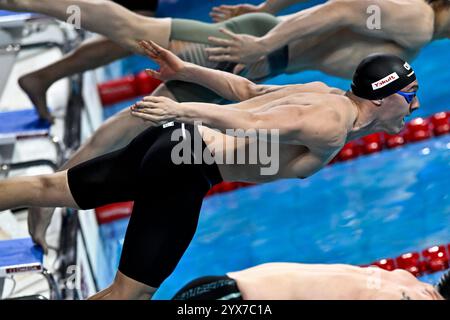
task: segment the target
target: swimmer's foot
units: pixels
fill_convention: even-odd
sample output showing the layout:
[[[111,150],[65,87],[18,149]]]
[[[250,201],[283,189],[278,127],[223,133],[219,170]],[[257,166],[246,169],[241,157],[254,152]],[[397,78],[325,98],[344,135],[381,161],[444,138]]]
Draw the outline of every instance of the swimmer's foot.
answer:
[[[43,79],[42,75],[38,72],[34,72],[23,76],[19,80],[19,85],[22,89],[28,96],[34,105],[38,113],[40,118],[49,121],[50,123],[54,123],[54,118],[51,114],[47,106],[47,100],[46,93],[49,87],[49,86]]]
[[[28,227],[30,235],[35,243],[41,246],[45,254],[48,254],[49,247],[46,241],[46,233],[49,226],[51,222],[54,212],[55,208],[38,208],[34,207],[29,209],[28,218],[27,217],[28,223]]]

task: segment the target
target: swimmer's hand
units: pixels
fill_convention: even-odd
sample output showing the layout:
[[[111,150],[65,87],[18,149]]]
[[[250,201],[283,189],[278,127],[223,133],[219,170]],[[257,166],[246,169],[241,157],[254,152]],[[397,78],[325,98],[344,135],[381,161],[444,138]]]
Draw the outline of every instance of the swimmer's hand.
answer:
[[[159,71],[154,70],[150,69],[146,69],[146,73],[152,77],[158,79],[162,81],[179,80],[183,80],[184,76],[184,72],[188,64],[179,58],[174,54],[170,51],[163,48],[155,43],[151,41],[140,41],[139,44],[146,54],[159,65],[160,69]]]
[[[257,6],[250,4],[226,5],[221,5],[217,7],[213,7],[211,13],[210,11],[210,16],[214,22],[219,22],[227,20],[233,17],[239,16],[248,13],[263,12],[265,7],[265,2]]]
[[[269,53],[266,47],[259,42],[261,38],[244,34],[236,34],[226,29],[222,28],[220,31],[230,37],[229,39],[225,39],[214,37],[209,37],[208,40],[213,44],[219,47],[207,48],[205,50],[210,61],[223,62],[231,62],[247,64],[257,62]]]
[[[145,97],[130,108],[132,115],[147,121],[156,126],[162,125],[169,122],[177,120],[177,118],[180,114],[181,108],[180,103],[163,96],[148,96]]]

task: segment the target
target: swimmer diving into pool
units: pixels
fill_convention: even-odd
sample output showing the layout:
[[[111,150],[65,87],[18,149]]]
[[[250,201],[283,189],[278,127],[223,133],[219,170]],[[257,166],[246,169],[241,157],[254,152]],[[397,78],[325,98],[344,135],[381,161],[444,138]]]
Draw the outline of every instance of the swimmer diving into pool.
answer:
[[[39,0],[0,0],[0,8],[5,10],[39,12],[66,21],[68,5],[77,5],[81,11],[81,27],[108,37],[129,51],[144,54],[136,40],[151,40],[177,54],[185,61],[225,71],[236,71],[242,67],[235,63],[247,63],[241,74],[254,82],[266,80],[282,73],[294,73],[306,70],[320,70],[334,76],[350,78],[359,62],[369,54],[378,52],[394,54],[408,61],[416,57],[422,48],[433,40],[448,38],[450,34],[450,0],[332,0],[287,16],[276,17],[264,12],[247,14],[214,24],[185,19],[155,18],[138,15],[111,1],[97,0]],[[155,95],[164,95],[180,101],[216,102],[220,97],[196,85],[179,82],[173,82],[162,87]],[[47,110],[45,90],[37,90],[27,81],[25,88],[32,101],[36,101],[38,110]],[[86,70],[72,66],[66,70],[54,71],[45,75],[45,88],[58,79]],[[273,8],[272,12],[298,1],[270,1],[268,6]],[[112,131],[108,134],[114,136],[118,142],[124,134]],[[131,119],[126,119],[131,123],[127,128],[137,133]],[[379,12],[379,21],[371,20]],[[369,6],[378,8],[367,13]],[[104,145],[108,144],[108,139],[104,137]],[[211,48],[212,44],[220,47]]]
[[[398,269],[393,271],[387,271],[374,266],[367,268],[341,264],[311,264],[289,263],[266,263],[247,269],[228,273],[222,276],[208,276],[195,279],[188,283],[174,295],[173,300],[439,300],[450,299],[450,271],[444,274],[435,286],[420,281],[408,271]]]
[[[346,92],[319,82],[296,85],[277,86],[257,85],[242,77],[229,73],[202,67],[183,61],[169,51],[151,42],[143,42],[142,47],[160,66],[160,72],[149,70],[150,74],[162,80],[179,80],[192,81],[207,87],[230,100],[242,101],[231,105],[180,103],[164,97],[146,97],[131,108],[132,115],[144,121],[152,122],[154,126],[146,130],[124,148],[82,163],[68,170],[48,175],[12,178],[0,182],[0,210],[21,206],[66,207],[86,209],[121,201],[135,201],[126,235],[119,269],[112,285],[92,298],[98,299],[148,299],[173,271],[187,248],[195,232],[203,198],[212,186],[222,181],[266,182],[287,178],[307,178],[323,168],[336,155],[346,142],[379,131],[398,133],[404,126],[404,118],[420,106],[417,98],[418,82],[412,67],[398,56],[383,54],[372,55],[362,61],[355,72],[351,89]],[[261,175],[262,164],[234,164],[202,161],[198,163],[192,159],[196,154],[186,154],[191,161],[175,164],[172,152],[181,140],[173,140],[173,135],[181,132],[187,144],[200,137],[205,151],[213,158],[226,158],[244,148],[251,148],[257,139],[248,139],[222,134],[227,129],[278,130],[279,169],[274,175]]]
[[[67,21],[67,6],[78,5],[82,11],[81,27],[103,35],[120,45],[128,51],[145,54],[135,40],[151,40],[175,53],[185,61],[220,70],[237,72],[241,66],[237,62],[246,62],[246,68],[239,73],[254,82],[261,82],[282,73],[290,73],[316,69],[335,76],[351,78],[359,62],[369,54],[378,52],[398,55],[403,59],[409,61],[415,58],[423,47],[432,41],[450,37],[450,0],[332,0],[288,16],[275,17],[271,14],[258,12],[240,16],[215,24],[205,23],[193,20],[144,17],[136,14],[110,1],[98,0],[39,0],[0,0],[0,9],[38,12]],[[151,124],[143,123],[124,110],[106,121],[71,157],[59,170],[65,170],[94,157],[122,148]],[[192,102],[223,103],[222,97],[202,86],[184,81],[170,81],[161,85],[152,95],[168,97],[179,102]],[[35,219],[29,222],[32,239],[46,248],[45,233],[52,217],[52,210],[32,208]],[[48,110],[45,94],[41,82],[34,87],[27,81],[26,89],[31,100],[38,103],[37,109]],[[368,19],[374,13],[367,13],[368,5],[377,5],[381,14],[381,29],[367,28]],[[64,76],[68,76],[83,70],[72,67],[45,75],[45,87]],[[295,1],[270,1],[276,10]],[[260,42],[268,41],[261,52],[253,52],[254,48],[260,48]],[[262,51],[266,56],[248,63],[253,57],[260,58]],[[204,49],[210,48],[209,56]],[[219,32],[224,27],[227,33]],[[211,48],[215,44],[221,47]]]

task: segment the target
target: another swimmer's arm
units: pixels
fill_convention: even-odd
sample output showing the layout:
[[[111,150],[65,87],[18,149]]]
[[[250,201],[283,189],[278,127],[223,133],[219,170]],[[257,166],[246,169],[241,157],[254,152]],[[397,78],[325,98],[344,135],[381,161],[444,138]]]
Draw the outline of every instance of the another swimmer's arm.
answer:
[[[371,14],[367,12],[369,4],[356,0],[350,1],[330,0],[329,2],[306,9],[291,15],[258,40],[261,46],[269,53],[294,41],[298,41],[308,37],[325,33],[340,28],[347,26],[364,32],[367,28],[367,22]],[[376,3],[384,10],[386,5],[380,1]],[[384,30],[380,30],[381,35]]]

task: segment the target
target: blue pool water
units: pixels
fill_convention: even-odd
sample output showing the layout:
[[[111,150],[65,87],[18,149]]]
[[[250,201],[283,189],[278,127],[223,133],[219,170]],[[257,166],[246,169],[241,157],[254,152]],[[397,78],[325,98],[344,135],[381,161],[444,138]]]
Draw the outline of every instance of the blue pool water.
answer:
[[[403,148],[328,167],[307,180],[285,180],[211,197],[204,202],[198,231],[190,247],[174,273],[161,288],[158,298],[168,298],[182,284],[195,277],[210,274],[218,274],[271,261],[287,261],[307,263],[338,263],[365,264],[384,257],[394,257],[405,252],[419,250],[433,245],[450,242],[450,195],[448,189],[450,178],[450,135],[441,138],[407,146]]]
[[[163,285],[155,297],[159,299],[170,298],[177,289],[195,277],[210,274],[219,274],[271,261],[291,261],[307,263],[338,263],[365,264],[384,257],[394,257],[409,251],[417,251],[433,245],[450,242],[450,195],[448,186],[450,181],[450,136],[448,135],[328,167],[307,180],[288,180],[262,185],[208,198],[203,204],[198,231],[192,243],[174,273]],[[450,72],[446,71],[450,41],[444,40],[435,42],[426,47],[412,64],[417,73],[421,88],[419,96],[423,107],[413,116],[427,116],[436,112],[450,109],[450,93],[447,88],[450,78]],[[105,271],[104,287],[111,280],[116,270],[122,239],[127,223],[126,219],[100,227],[111,268]],[[193,17],[208,21],[207,13],[214,2],[183,0],[164,3],[158,14],[182,17]],[[300,83],[318,80],[343,89],[348,89],[349,81],[325,75],[314,70],[298,74],[279,76],[267,82],[277,84]],[[147,60],[135,57],[123,63],[124,73],[138,72],[151,63]],[[438,275],[423,277],[424,281],[434,282]],[[313,1],[301,6],[324,1]],[[235,4],[241,1],[226,1]]]
[[[420,250],[433,245],[450,242],[450,197],[448,185],[450,180],[450,135],[434,139],[328,167],[309,179],[303,180],[285,180],[244,189],[207,198],[203,205],[197,234],[174,273],[163,285],[155,298],[160,299],[168,298],[186,282],[198,276],[223,273],[272,261],[289,261],[307,263],[339,263],[364,264],[386,257],[394,257],[406,252]],[[120,241],[126,228],[127,219],[100,227],[111,260],[110,277],[114,275],[120,252]],[[437,276],[425,278],[434,282]]]

